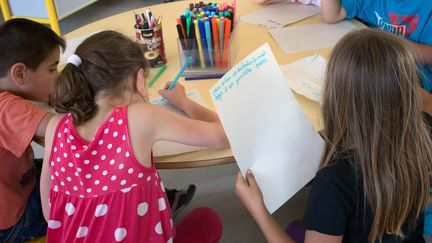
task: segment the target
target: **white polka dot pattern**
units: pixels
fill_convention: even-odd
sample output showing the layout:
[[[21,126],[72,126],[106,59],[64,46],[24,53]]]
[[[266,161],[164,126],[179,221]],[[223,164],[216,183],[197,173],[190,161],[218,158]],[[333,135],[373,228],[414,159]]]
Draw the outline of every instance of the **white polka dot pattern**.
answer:
[[[165,198],[159,198],[158,202],[159,204],[159,211],[162,211],[166,209],[167,208],[166,205]]]
[[[162,226],[161,227],[161,222],[158,222],[156,226],[155,227],[155,232],[160,235],[161,234],[163,233]]]
[[[122,240],[126,237],[127,233],[127,230],[124,228],[117,228],[114,233],[116,241],[119,242],[124,241]]]
[[[100,217],[106,215],[106,214],[108,210],[108,205],[106,204],[101,204],[97,206],[95,212],[95,217]]]
[[[126,114],[126,106],[114,111],[101,126],[91,141],[84,141],[77,132],[72,121],[72,116],[68,115],[60,121],[57,130],[58,135],[53,140],[53,148],[50,160],[51,182],[51,191],[50,195],[51,207],[50,221],[48,221],[49,241],[58,242],[88,241],[96,238],[108,242],[135,242],[138,238],[142,242],[172,242],[173,228],[169,226],[172,220],[166,197],[164,193],[165,189],[161,180],[153,165],[149,168],[144,168],[135,158],[127,137],[128,132]],[[104,234],[101,239],[99,226],[103,225]],[[147,228],[152,232],[143,232],[137,229]],[[145,235],[146,239],[140,238],[139,235]],[[114,216],[116,220],[112,220]]]
[[[139,204],[137,209],[137,213],[139,216],[143,216],[147,213],[148,209],[148,203],[144,202]]]
[[[88,227],[84,227],[86,226],[82,227],[79,227],[76,235],[76,238],[81,238],[87,236],[88,232]]]
[[[70,216],[74,214],[75,210],[75,208],[73,204],[71,203],[67,203],[65,209],[66,213]]]
[[[48,227],[51,229],[57,229],[61,227],[61,222],[59,221],[53,220],[49,220],[48,223]]]

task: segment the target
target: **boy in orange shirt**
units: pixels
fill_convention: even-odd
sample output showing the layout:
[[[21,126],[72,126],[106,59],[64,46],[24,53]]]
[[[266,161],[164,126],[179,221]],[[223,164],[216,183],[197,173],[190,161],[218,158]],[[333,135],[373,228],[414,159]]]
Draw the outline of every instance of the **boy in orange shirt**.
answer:
[[[26,19],[14,19],[4,23],[0,28],[0,163],[1,167],[0,174],[0,242],[22,242],[46,234],[46,224],[41,211],[39,189],[39,178],[41,161],[34,160],[33,151],[30,144],[35,138],[43,142],[46,126],[52,114],[34,105],[26,100],[48,103],[49,93],[58,75],[57,66],[59,62],[60,48],[65,49],[65,41],[47,27],[41,24]]]

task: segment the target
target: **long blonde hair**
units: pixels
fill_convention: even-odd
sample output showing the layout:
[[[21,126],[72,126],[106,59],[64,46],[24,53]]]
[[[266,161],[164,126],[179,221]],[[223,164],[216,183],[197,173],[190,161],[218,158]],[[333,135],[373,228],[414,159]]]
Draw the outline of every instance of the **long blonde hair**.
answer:
[[[406,222],[413,227],[430,199],[429,190],[432,165],[432,145],[427,126],[422,116],[419,89],[419,74],[416,64],[419,60],[416,54],[403,39],[379,30],[366,29],[349,33],[335,46],[328,64],[322,110],[324,125],[324,135],[327,141],[321,163],[321,168],[330,164],[338,153],[355,152],[354,164],[362,171],[366,204],[372,208],[372,224],[368,241],[380,240],[386,233],[404,237],[402,227]]]

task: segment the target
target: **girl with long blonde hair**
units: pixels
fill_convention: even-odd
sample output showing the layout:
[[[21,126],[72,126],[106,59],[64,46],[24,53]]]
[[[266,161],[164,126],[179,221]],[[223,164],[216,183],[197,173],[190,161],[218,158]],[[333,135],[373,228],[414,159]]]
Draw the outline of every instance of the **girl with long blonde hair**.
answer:
[[[430,198],[429,189],[431,182],[430,175],[432,168],[432,145],[427,126],[422,116],[419,89],[419,73],[416,65],[419,61],[416,54],[402,38],[378,30],[366,29],[348,33],[334,48],[328,64],[322,109],[324,125],[323,133],[326,143],[320,167],[313,182],[303,220],[305,231],[305,242],[422,242],[423,222],[423,215]],[[237,194],[256,220],[269,242],[294,242],[277,224],[265,208],[260,191],[250,171],[245,181],[239,173],[237,180],[236,189]]]

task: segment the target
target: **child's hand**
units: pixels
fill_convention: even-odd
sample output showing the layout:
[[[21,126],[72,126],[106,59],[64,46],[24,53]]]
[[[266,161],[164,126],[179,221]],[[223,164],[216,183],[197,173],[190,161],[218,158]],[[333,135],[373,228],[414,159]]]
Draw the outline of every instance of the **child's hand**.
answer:
[[[251,170],[247,170],[247,176],[246,181],[242,176],[241,172],[238,172],[237,176],[235,193],[245,206],[252,215],[255,215],[260,213],[267,212],[267,210],[265,207],[261,190],[256,182]]]
[[[186,95],[184,87],[179,83],[176,84],[173,89],[169,90],[168,89],[168,88],[172,82],[167,82],[164,88],[164,89],[159,91],[159,94],[166,98],[171,104],[182,110],[183,105],[186,100],[188,99]]]

